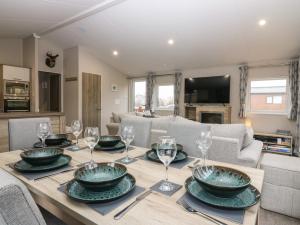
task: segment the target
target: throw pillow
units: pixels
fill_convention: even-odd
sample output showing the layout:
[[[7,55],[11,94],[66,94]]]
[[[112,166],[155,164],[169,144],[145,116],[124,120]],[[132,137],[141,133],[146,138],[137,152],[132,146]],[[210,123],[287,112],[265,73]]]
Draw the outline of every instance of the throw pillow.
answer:
[[[253,142],[254,138],[253,139],[254,133],[253,129],[252,127],[248,127],[247,126],[246,131],[243,144],[243,148],[247,147],[249,145]]]
[[[112,113],[113,119],[115,123],[121,123],[121,119],[119,115],[113,112]]]

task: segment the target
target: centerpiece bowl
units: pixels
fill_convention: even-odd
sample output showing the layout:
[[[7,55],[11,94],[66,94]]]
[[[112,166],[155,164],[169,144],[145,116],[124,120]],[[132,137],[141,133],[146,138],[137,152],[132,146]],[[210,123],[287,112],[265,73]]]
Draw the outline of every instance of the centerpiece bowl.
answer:
[[[121,137],[120,136],[106,135],[105,135],[100,137],[99,142],[98,142],[101,147],[109,147],[114,146],[120,142],[121,141]]]
[[[127,173],[127,169],[124,165],[117,163],[96,163],[96,167],[92,169],[86,168],[87,167],[82,167],[76,170],[74,174],[75,180],[81,184],[84,188],[90,189],[94,191],[101,191],[104,189],[110,188],[113,186],[117,185],[124,177]]]
[[[55,146],[60,145],[65,141],[67,140],[67,135],[65,134],[52,134],[50,135],[46,138],[45,143],[48,146]]]
[[[219,166],[208,166],[206,167],[199,167],[193,170],[193,175],[194,179],[198,182],[201,187],[208,192],[216,196],[229,197],[235,196],[243,191],[249,186],[251,181],[250,177],[246,174],[240,171],[231,168]]]
[[[50,164],[54,162],[59,159],[59,157],[63,154],[64,150],[60,148],[52,148],[50,147],[48,148],[33,149],[31,150],[25,151],[20,154],[21,158],[26,162],[32,165],[45,165]]]

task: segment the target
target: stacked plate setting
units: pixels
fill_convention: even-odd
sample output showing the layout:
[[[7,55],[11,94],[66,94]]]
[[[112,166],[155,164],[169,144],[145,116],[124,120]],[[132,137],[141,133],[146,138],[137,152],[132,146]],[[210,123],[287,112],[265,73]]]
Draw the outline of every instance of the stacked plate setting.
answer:
[[[147,151],[146,154],[147,159],[152,161],[162,163],[159,159],[157,153],[157,143],[155,143],[151,145],[151,150]],[[187,153],[183,151],[183,146],[181,144],[177,144],[177,153],[175,159],[170,164],[180,162],[186,160],[188,157]]]
[[[185,187],[187,191],[190,195],[204,203],[217,207],[231,209],[243,209],[255,205],[258,201],[260,197],[260,193],[255,187],[251,185],[251,181],[250,177],[246,174],[240,171],[231,168],[219,166],[207,166],[205,167],[198,167],[193,170],[193,176],[188,178],[185,183]]]
[[[55,147],[64,148],[70,146],[72,143],[72,141],[68,140],[68,138],[66,134],[52,134],[48,136],[45,141],[45,145],[48,147]],[[36,143],[32,146],[35,148],[42,148],[43,146],[41,141]]]
[[[75,171],[74,175],[74,179],[67,184],[65,188],[65,193],[71,198],[78,201],[86,202],[90,203],[103,202],[107,202],[115,200],[129,193],[134,188],[136,183],[135,178],[131,175],[127,173],[127,169],[124,165],[117,163],[97,163],[96,167],[92,169],[82,167]]]
[[[124,143],[124,142],[121,141],[121,137],[120,136],[106,135],[105,136],[101,136],[98,143],[95,147],[95,150],[111,151],[116,150],[124,149],[126,147]]]
[[[67,155],[63,155],[64,151],[63,149],[52,147],[54,148],[48,148],[34,149],[22,152],[20,155],[22,159],[14,164],[14,167],[17,171],[22,172],[43,172],[52,170],[60,168],[65,166],[68,165],[71,160],[71,157]]]

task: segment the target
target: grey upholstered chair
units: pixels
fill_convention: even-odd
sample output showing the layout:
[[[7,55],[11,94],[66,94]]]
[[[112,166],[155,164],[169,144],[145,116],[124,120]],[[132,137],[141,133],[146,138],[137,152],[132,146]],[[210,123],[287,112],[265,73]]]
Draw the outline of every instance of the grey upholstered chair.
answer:
[[[32,147],[34,143],[38,141],[38,138],[36,133],[37,125],[38,123],[43,122],[50,122],[50,119],[46,117],[42,117],[44,118],[36,118],[14,119],[9,119],[8,124],[9,122],[9,147],[10,151],[24,148],[28,148]]]
[[[1,225],[47,225],[42,215],[27,189],[24,184],[23,184],[17,179],[8,173],[1,169],[0,170],[0,222]]]
[[[148,148],[150,147],[151,131],[152,123],[151,119],[145,118],[141,118],[135,117],[137,118],[126,118],[122,119],[121,126],[121,130],[125,125],[129,125],[133,126],[135,135],[134,140],[131,144],[136,146]]]

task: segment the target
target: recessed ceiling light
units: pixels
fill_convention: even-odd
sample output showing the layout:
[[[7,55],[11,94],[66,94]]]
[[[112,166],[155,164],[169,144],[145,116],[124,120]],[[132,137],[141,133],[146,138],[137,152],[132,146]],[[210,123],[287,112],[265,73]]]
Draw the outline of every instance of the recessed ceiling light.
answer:
[[[258,25],[261,26],[261,27],[266,25],[267,23],[268,22],[264,19],[262,19],[258,21]]]
[[[174,44],[174,40],[173,39],[169,39],[168,42],[169,45],[173,45]]]
[[[119,54],[118,51],[114,50],[116,51],[113,51],[113,55],[117,56]]]

